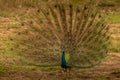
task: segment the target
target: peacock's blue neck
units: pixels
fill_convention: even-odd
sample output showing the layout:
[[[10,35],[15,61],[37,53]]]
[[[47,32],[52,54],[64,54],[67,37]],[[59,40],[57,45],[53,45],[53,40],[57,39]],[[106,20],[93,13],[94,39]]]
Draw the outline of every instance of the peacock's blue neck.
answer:
[[[65,55],[64,50],[62,54],[61,65],[63,66],[67,66],[66,60],[65,59]]]

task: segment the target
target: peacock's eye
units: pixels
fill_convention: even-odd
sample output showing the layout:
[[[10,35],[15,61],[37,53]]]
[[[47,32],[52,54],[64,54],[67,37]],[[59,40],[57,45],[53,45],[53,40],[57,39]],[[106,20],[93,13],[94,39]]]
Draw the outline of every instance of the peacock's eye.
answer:
[[[49,15],[49,12],[46,12],[47,15]]]
[[[38,12],[40,12],[39,8],[37,11]]]
[[[84,10],[87,10],[87,7],[85,5]]]
[[[81,10],[77,9],[77,13],[80,13],[80,11]]]
[[[72,4],[69,4],[69,7],[72,8]]]
[[[99,19],[100,18],[103,16],[99,15]]]
[[[54,5],[55,8],[59,7],[56,5],[58,4]]]
[[[44,23],[42,22],[44,21],[40,20],[40,24]]]
[[[92,19],[95,15],[93,14],[91,15]]]

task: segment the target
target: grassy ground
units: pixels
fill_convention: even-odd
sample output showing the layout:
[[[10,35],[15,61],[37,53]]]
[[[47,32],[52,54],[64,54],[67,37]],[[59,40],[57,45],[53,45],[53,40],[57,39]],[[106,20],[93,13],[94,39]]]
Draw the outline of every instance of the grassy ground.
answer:
[[[104,61],[99,65],[91,69],[73,69],[69,72],[71,73],[67,72],[67,73],[62,70],[61,69],[60,67],[52,68],[42,68],[38,66],[31,66],[25,65],[25,61],[26,62],[28,61],[23,57],[17,54],[17,50],[14,54],[13,51],[13,47],[17,44],[13,43],[14,35],[19,28],[24,26],[18,21],[22,20],[29,19],[29,17],[26,13],[26,15],[23,15],[29,10],[27,9],[22,9],[22,11],[18,10],[15,10],[15,13],[12,13],[10,14],[7,12],[0,13],[0,80],[119,80],[120,78],[120,35],[120,16],[118,12],[115,12],[111,13],[108,15],[109,19],[108,18],[106,19],[111,25],[111,31],[112,33],[110,53]],[[17,15],[14,14],[18,13],[17,14]]]
[[[23,67],[11,66],[11,68],[8,68],[0,74],[0,80],[119,80],[120,78],[120,64],[119,66],[120,62],[120,55],[118,54],[112,53],[114,54],[108,54],[110,55],[106,58],[105,62],[101,63],[100,65],[95,67],[91,69],[71,69],[70,72],[65,72],[60,68],[59,67],[55,68],[47,68],[31,67]]]

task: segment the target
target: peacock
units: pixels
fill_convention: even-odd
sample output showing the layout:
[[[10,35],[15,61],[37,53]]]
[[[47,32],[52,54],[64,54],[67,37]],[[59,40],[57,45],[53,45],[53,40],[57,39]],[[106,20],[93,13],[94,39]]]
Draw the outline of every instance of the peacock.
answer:
[[[68,65],[70,58],[70,53],[66,53],[63,51],[62,55],[61,59],[62,57],[61,62],[61,67],[67,69],[65,68],[70,68],[72,67]]]
[[[95,66],[99,64],[107,55],[108,54],[110,41],[108,40],[110,39],[109,24],[105,23],[104,16],[96,6],[93,2],[89,2],[89,4],[80,5],[76,3],[72,3],[70,2],[66,3],[62,2],[56,2],[54,1],[50,3],[44,2],[42,3],[34,10],[32,15],[32,19],[27,21],[22,29],[19,30],[18,35],[17,43],[25,48],[19,49],[22,51],[18,52],[23,56],[24,56],[31,61],[31,63],[35,65],[46,66],[60,66],[63,68],[90,68]]]

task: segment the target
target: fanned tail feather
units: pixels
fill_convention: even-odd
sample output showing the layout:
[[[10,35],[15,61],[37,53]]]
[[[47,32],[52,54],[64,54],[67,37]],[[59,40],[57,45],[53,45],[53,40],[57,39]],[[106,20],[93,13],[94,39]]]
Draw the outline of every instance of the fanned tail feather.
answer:
[[[27,23],[28,27],[27,26],[28,32],[28,34],[23,33],[25,31],[21,31],[22,33],[21,38],[22,37],[24,36],[24,38],[21,42],[21,39],[17,41],[26,47],[26,50],[23,51],[27,56],[30,55],[34,58],[36,62],[44,65],[48,64],[55,65],[57,64],[60,65],[62,51],[64,51],[70,53],[71,55],[70,65],[73,67],[80,68],[85,68],[92,67],[96,65],[101,62],[101,61],[107,54],[109,47],[109,40],[110,36],[109,29],[109,25],[106,24],[103,18],[97,9],[94,9],[94,5],[93,7],[92,4],[89,6],[85,5],[82,7],[79,6],[71,3],[67,4],[61,3],[57,3],[47,4],[47,3],[43,5],[45,6],[40,6],[34,15],[31,23]],[[36,61],[39,60],[39,62]]]

